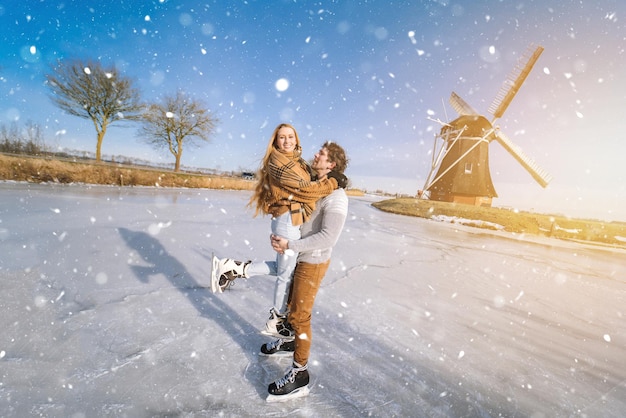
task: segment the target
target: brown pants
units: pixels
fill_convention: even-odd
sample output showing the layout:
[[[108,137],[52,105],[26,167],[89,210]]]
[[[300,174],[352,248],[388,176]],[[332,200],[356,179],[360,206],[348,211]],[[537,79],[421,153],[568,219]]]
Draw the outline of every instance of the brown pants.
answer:
[[[320,264],[311,264],[303,262],[299,262],[296,267],[289,298],[289,315],[288,319],[294,330],[295,334],[295,344],[294,361],[303,366],[307,364],[310,351],[312,337],[311,328],[311,320],[314,301],[322,281],[330,264],[330,260]]]

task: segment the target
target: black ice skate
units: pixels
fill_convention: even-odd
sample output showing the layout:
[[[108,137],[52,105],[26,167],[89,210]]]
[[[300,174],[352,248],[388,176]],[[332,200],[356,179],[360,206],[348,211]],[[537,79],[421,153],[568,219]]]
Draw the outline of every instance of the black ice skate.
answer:
[[[266,399],[267,402],[283,402],[288,400],[306,396],[310,393],[308,388],[309,376],[307,366],[302,366],[295,362],[284,377],[272,383],[268,387],[268,391],[269,395]]]
[[[280,357],[286,357],[293,356],[295,349],[295,341],[286,341],[282,339],[279,339],[272,342],[267,343],[262,345],[259,354],[263,356]]]

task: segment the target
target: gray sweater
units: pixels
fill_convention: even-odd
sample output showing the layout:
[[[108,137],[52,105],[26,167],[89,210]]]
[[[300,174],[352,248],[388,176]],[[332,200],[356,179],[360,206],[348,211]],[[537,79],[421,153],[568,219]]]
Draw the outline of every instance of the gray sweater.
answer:
[[[348,198],[344,189],[340,188],[335,190],[329,195],[317,201],[315,210],[313,212],[309,221],[303,224],[301,230],[301,239],[297,240],[289,241],[288,247],[294,251],[299,253],[298,261],[314,264],[320,264],[330,259],[333,247],[336,243],[340,235],[346,220],[348,211]]]

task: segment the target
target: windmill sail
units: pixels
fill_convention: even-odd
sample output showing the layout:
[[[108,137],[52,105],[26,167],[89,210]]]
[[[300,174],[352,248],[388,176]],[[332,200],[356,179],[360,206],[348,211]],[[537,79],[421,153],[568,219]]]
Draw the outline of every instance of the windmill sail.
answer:
[[[499,130],[495,135],[495,139],[522,165],[541,186],[545,188],[553,177],[536,164],[531,158],[524,154],[521,148],[516,145],[506,136]]]
[[[500,118],[508,107],[512,100],[532,69],[544,49],[543,47],[538,46],[533,50],[532,46],[524,53],[511,73],[505,82],[494,100],[488,110],[495,118]]]
[[[466,115],[478,115],[478,113],[466,102],[457,94],[454,92],[452,92],[450,97],[449,102],[455,111],[461,116]]]

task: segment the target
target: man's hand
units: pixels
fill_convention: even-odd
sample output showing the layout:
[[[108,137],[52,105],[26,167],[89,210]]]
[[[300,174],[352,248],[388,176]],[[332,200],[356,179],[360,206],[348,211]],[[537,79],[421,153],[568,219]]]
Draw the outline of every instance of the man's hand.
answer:
[[[288,250],[288,245],[289,241],[285,238],[273,234],[270,236],[272,248],[277,252],[281,254],[285,254]]]

